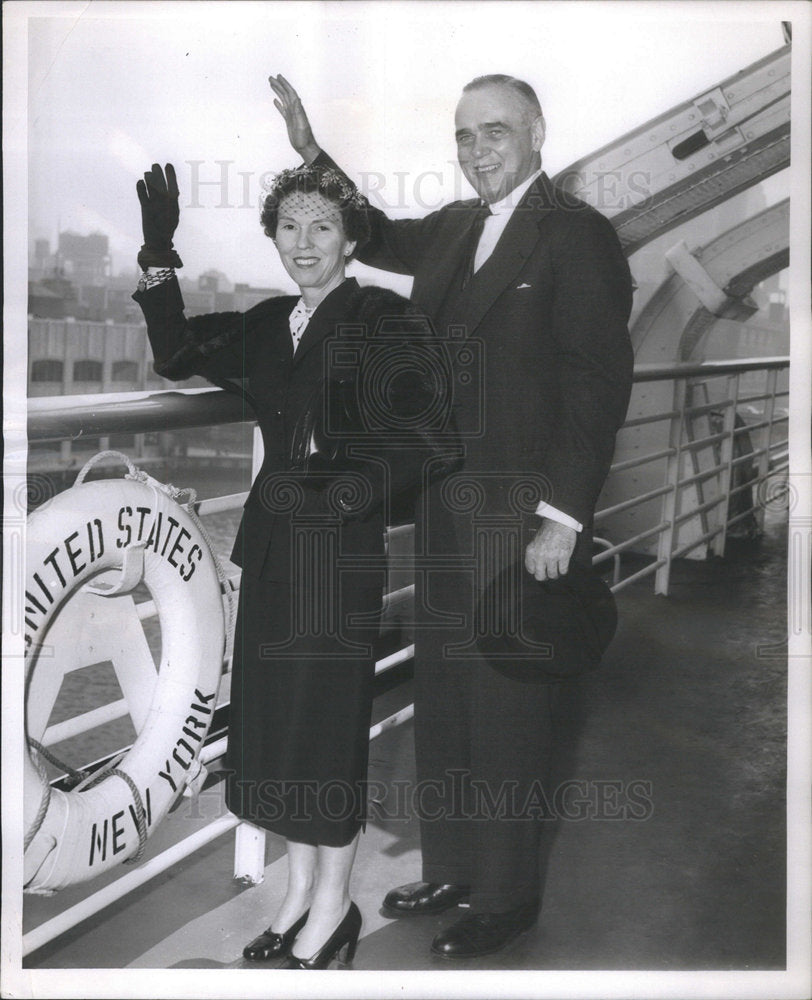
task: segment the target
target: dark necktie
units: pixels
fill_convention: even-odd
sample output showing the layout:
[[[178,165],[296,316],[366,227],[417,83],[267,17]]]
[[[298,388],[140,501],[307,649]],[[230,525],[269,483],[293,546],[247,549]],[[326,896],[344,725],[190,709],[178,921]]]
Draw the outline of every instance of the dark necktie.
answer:
[[[485,221],[491,214],[490,208],[486,203],[474,209],[474,216],[467,243],[467,261],[465,270],[463,274],[463,288],[467,286],[474,273],[475,258],[478,246],[483,230]]]

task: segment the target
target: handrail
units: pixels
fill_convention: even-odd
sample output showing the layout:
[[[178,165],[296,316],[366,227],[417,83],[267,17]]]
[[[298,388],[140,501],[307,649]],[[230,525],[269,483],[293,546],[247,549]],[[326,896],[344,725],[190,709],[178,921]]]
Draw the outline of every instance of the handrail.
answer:
[[[788,366],[790,362],[789,356],[772,356],[737,360],[710,360],[699,362],[677,362],[669,364],[639,363],[635,365],[633,379],[635,383],[642,382],[667,380],[676,378],[713,377],[729,374],[738,374],[759,370],[779,370]]]
[[[206,388],[181,389],[30,398],[28,405],[28,441],[46,441],[92,435],[154,431],[205,426],[214,423],[235,423],[254,420],[253,415],[239,396],[220,389]],[[708,361],[695,363],[637,364],[634,371],[634,383],[684,378],[709,377],[763,370],[779,370],[789,365],[788,355],[730,361]]]
[[[667,465],[665,480],[652,481],[652,472],[647,473],[648,485],[597,510],[594,519],[601,522],[663,497],[663,517],[668,526],[661,534],[657,561],[641,573],[657,572],[656,592],[667,593],[672,558],[686,549],[675,544],[675,530],[692,515],[680,509],[682,491],[690,485],[708,482],[714,475],[730,474],[746,457],[733,458],[732,445],[738,436],[762,431],[767,443],[755,442],[749,456],[759,464],[755,487],[769,475],[787,468],[786,456],[772,454],[786,442],[773,440],[773,430],[788,419],[776,406],[777,400],[788,396],[788,390],[778,386],[777,375],[790,366],[788,355],[750,358],[664,364],[638,364],[634,371],[634,384],[672,381],[682,401],[675,407],[676,396],[664,409],[629,419],[623,429],[639,428],[668,421],[667,440],[612,463],[608,477],[644,467],[654,470],[661,461]],[[29,441],[40,442],[126,431],[169,430],[251,420],[242,399],[221,389],[189,388],[182,389],[32,398],[29,404]],[[714,552],[722,555],[727,527],[727,501],[718,524],[708,533],[705,514],[714,506],[699,502],[692,513],[703,521],[699,539],[692,542],[691,547],[713,538]],[[685,395],[686,386],[727,377],[728,384],[720,400],[693,405]],[[744,401],[764,400],[764,418],[740,428],[729,414]],[[724,430],[709,434],[704,427],[698,436],[687,432],[692,421],[707,413],[726,413]],[[741,376],[757,372],[767,376],[767,392],[746,396],[739,394]],[[696,466],[699,454],[714,448],[725,449],[724,461],[713,460],[710,469],[681,470],[681,463],[687,456]],[[624,540],[610,547],[605,556],[616,556],[653,533],[637,523]],[[202,501],[199,514],[227,508],[242,499],[241,495]],[[629,579],[614,582],[612,590],[619,590],[641,575],[636,573]],[[763,513],[757,500],[749,508],[760,524]],[[400,529],[389,526],[388,535],[411,527],[403,524]],[[737,522],[748,512],[737,512]],[[724,490],[730,497],[730,483]],[[662,561],[666,548],[670,554]]]
[[[164,431],[171,425],[173,430],[206,426],[212,424],[235,423],[254,420],[254,414],[239,395],[214,388],[187,388],[183,389],[30,398],[28,404],[28,441],[48,441],[105,434]]]

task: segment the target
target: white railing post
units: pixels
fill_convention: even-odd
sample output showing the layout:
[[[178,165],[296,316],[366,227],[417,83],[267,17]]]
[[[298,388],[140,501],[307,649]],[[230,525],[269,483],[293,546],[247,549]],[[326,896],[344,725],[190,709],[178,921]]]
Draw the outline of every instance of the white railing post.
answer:
[[[679,507],[678,495],[682,460],[682,442],[688,393],[686,378],[676,378],[674,384],[674,400],[672,408],[676,415],[670,419],[669,436],[669,443],[672,453],[667,457],[665,484],[670,487],[663,497],[661,522],[666,525],[659,537],[657,560],[661,564],[655,573],[655,594],[668,595],[672,555],[675,545],[676,528],[675,521]]]
[[[709,405],[710,395],[706,380],[696,379],[690,383],[686,383],[685,397],[686,401],[683,429],[686,444],[690,444],[711,434],[711,414],[706,410],[699,419],[693,412],[694,407]],[[686,472],[695,476],[703,472],[703,461],[706,467],[716,463],[714,448],[710,446],[710,460],[700,450],[692,447],[686,449],[685,461],[690,467]],[[705,480],[699,479],[694,484],[696,495],[696,507],[702,507],[705,501]],[[708,515],[706,510],[702,510],[698,513],[699,523],[699,533],[703,535],[708,532]],[[683,501],[680,493],[680,510]],[[678,526],[674,534],[678,534]]]
[[[264,830],[249,823],[242,822],[236,827],[235,834],[234,879],[249,884],[259,884],[264,880],[266,835]]]
[[[255,425],[253,431],[252,468],[251,473],[252,481],[256,478],[261,468],[264,456],[264,448],[260,429],[258,425]]]
[[[725,549],[730,498],[730,492],[732,485],[735,427],[739,390],[740,375],[734,374],[727,379],[728,390],[727,394],[731,401],[725,411],[723,421],[723,432],[725,436],[721,443],[719,463],[722,467],[719,474],[719,491],[723,498],[718,507],[720,530],[711,541],[711,547],[714,554],[723,558]]]
[[[763,531],[764,525],[765,505],[757,500],[759,496],[766,496],[767,492],[762,486],[769,475],[777,385],[779,371],[775,369],[767,371],[766,390],[768,398],[765,402],[765,412],[764,416],[767,423],[765,430],[765,448],[758,461],[757,495],[754,513],[759,530]]]

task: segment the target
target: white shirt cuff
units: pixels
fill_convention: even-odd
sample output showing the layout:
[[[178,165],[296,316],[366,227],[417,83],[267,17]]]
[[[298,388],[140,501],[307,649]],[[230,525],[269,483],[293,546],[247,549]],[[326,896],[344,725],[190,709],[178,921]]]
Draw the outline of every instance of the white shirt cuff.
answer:
[[[551,505],[542,501],[537,507],[535,513],[540,516],[548,518],[571,528],[580,533],[583,529],[583,525],[570,516],[560,511]]]

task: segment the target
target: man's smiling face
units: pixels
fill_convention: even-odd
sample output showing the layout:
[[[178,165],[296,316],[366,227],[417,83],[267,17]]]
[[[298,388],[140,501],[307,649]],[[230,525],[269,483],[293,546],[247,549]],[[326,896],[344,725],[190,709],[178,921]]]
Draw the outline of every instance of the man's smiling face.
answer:
[[[540,148],[544,138],[544,120],[523,97],[509,86],[502,84],[490,84],[464,92],[456,110],[455,121],[458,160],[465,176],[483,200],[489,203],[502,199],[540,167]]]

